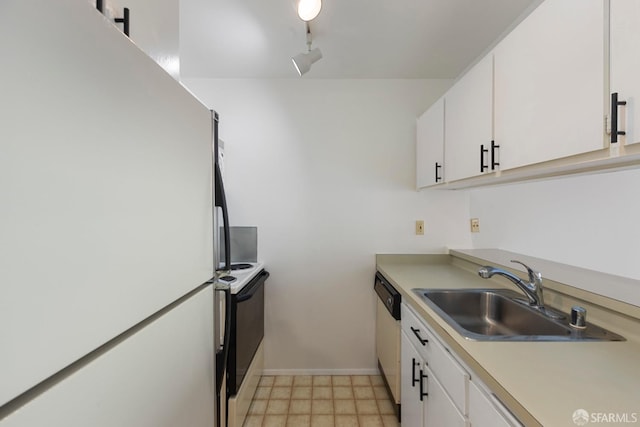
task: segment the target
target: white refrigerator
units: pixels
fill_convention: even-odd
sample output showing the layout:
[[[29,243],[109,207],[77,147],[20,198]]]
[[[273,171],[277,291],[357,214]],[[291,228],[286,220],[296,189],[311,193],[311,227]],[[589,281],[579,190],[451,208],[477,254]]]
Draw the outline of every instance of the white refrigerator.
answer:
[[[214,310],[214,273],[213,224],[212,128],[211,113],[85,0],[1,0],[0,5],[0,271],[0,426],[94,427],[107,426],[215,426],[216,398],[214,332],[218,315]]]

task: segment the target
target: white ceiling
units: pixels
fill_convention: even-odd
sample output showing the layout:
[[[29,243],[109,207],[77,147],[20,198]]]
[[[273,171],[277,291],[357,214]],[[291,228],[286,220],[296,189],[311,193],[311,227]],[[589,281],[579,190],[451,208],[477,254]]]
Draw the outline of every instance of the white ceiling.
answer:
[[[313,46],[321,49],[323,56],[303,78],[455,78],[499,37],[541,0],[323,0],[323,6],[319,16],[311,24]],[[297,16],[295,0],[180,0],[180,67],[182,77],[215,78],[299,78],[289,58],[306,50],[305,25]]]

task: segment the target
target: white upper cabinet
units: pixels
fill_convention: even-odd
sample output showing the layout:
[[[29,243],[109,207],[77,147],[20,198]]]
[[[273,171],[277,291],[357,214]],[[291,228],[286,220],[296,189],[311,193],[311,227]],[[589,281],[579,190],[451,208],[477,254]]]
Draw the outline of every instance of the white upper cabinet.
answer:
[[[605,146],[604,119],[605,114],[604,61],[604,2],[600,0],[571,0],[553,1],[547,0],[539,6],[494,49],[495,73],[495,142],[500,145],[500,166],[503,170],[601,149]]]
[[[445,151],[446,181],[453,181],[493,171],[497,168],[497,150],[491,150],[493,131],[493,60],[492,55],[488,55],[461,78],[446,94],[445,121]]]
[[[418,189],[444,182],[444,98],[439,98],[417,121],[416,164],[416,183]]]
[[[640,0],[610,0],[610,88],[612,93],[618,93],[619,101],[626,101],[626,105],[618,106],[618,129],[626,134],[618,136],[618,142],[629,145],[640,142],[640,88],[640,27]]]

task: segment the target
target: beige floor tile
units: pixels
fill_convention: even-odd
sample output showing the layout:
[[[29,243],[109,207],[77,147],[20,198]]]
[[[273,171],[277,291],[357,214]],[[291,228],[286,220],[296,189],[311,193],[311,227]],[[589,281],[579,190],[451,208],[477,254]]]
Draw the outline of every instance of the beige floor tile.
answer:
[[[332,377],[332,382],[333,386],[351,386],[351,376],[347,375],[335,375],[333,376]]]
[[[335,414],[357,414],[355,400],[334,400],[334,410]]]
[[[274,386],[271,391],[270,399],[290,399],[292,394],[292,388],[288,387]]]
[[[294,386],[312,386],[313,377],[309,375],[304,376],[296,375],[298,376],[294,376],[293,383]]]
[[[294,386],[292,390],[291,399],[311,399],[312,397],[312,387],[308,386]]]
[[[273,386],[292,386],[293,380],[293,376],[275,376]]]
[[[351,384],[355,386],[362,385],[371,385],[371,380],[370,380],[368,375],[352,375],[351,378]]]
[[[265,417],[263,421],[263,427],[286,427],[286,425],[287,415],[265,415]]]
[[[374,414],[379,414],[378,407],[375,400],[356,400],[356,406],[358,414],[363,414],[367,415]]]
[[[373,388],[374,394],[376,399],[387,399],[387,400],[391,399],[391,397],[388,392],[385,386],[374,386]]]
[[[334,414],[333,400],[312,400],[312,414]]]
[[[308,415],[289,415],[287,418],[287,427],[310,427],[311,425],[311,415],[307,414]]]
[[[279,415],[288,413],[289,405],[290,400],[276,400],[270,399],[268,403],[265,413],[268,414],[275,414]]]
[[[244,427],[365,427],[400,427],[394,411],[395,405],[384,384],[382,377],[378,375],[292,376],[262,376],[249,410]]]
[[[271,390],[271,387],[257,387],[256,391],[253,398],[255,400],[265,400],[269,398]]]
[[[336,415],[335,418],[335,427],[359,427],[357,415]]]
[[[387,400],[378,400],[377,402],[380,414],[385,415],[391,415],[395,413],[394,408],[394,406],[391,401]]]
[[[383,427],[383,424],[381,419],[380,416],[376,415],[360,415],[359,418],[359,422],[361,426],[372,427]],[[446,426],[442,426],[440,427],[444,427]]]
[[[334,416],[332,415],[312,415],[311,418],[311,426],[314,427],[334,427]]]
[[[262,425],[263,420],[264,416],[262,415],[248,415],[245,419],[245,421],[243,425],[243,427],[261,427]]]
[[[371,384],[374,386],[380,385],[384,386],[384,381],[381,375],[371,375],[370,378]]]
[[[259,386],[272,386],[274,383],[275,377],[273,376],[262,376],[259,383]]]
[[[346,387],[340,386],[338,387],[334,386],[333,389],[333,398],[336,399],[354,399],[354,396],[353,391],[351,387]]]
[[[325,375],[316,375],[318,376],[313,376],[313,386],[331,386],[331,376]]]
[[[311,414],[311,400],[291,400],[289,408],[289,414]]]
[[[369,386],[354,386],[353,388],[353,392],[356,399],[375,399],[373,388]]]
[[[384,427],[399,427],[400,425],[395,415],[382,415],[382,419]]]
[[[332,392],[332,388],[330,387],[318,387],[314,386],[313,388],[312,397],[314,399],[332,399],[333,397]]]
[[[353,387],[354,386],[370,386],[371,384],[369,376],[363,375],[355,375],[351,377]]]
[[[268,401],[266,400],[254,400],[251,404],[249,408],[249,414],[264,414],[266,411]]]

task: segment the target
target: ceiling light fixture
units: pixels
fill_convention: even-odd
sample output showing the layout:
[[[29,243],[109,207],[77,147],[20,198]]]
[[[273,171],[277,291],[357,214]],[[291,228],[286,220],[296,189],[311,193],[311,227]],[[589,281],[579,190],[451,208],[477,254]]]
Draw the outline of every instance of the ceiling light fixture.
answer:
[[[303,21],[307,22],[313,20],[319,13],[322,7],[322,3],[321,0],[299,0],[298,5],[297,11],[299,16]]]
[[[301,53],[293,57],[292,61],[300,77],[311,69],[311,65],[316,62],[322,58],[322,54],[319,48],[311,49],[312,39],[310,28],[307,21],[306,26],[307,49],[308,49],[307,53]]]

